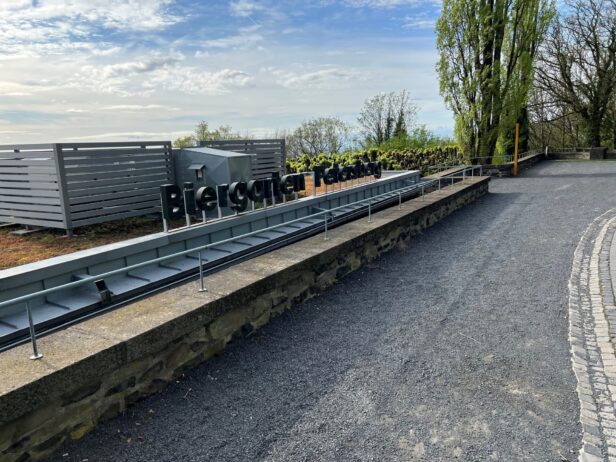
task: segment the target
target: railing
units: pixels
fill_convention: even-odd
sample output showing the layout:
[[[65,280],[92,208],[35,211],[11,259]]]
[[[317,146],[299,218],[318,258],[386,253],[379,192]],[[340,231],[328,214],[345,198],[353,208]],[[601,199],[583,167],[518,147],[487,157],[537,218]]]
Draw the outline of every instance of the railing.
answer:
[[[430,172],[436,172],[436,173],[453,168],[460,167],[458,168],[465,167],[468,165],[457,163],[445,163],[443,164],[438,164],[430,166],[429,166],[427,170],[428,174],[430,174]]]
[[[480,161],[477,165],[486,165],[482,161],[489,159],[492,161],[497,160],[500,162],[497,164],[489,164],[496,166],[514,162],[514,154],[507,154],[502,156],[485,156],[473,157],[473,161]],[[439,164],[428,167],[428,173],[433,171],[438,172],[449,169],[458,167],[460,168],[464,167],[464,165],[453,163],[447,164]],[[526,152],[518,154],[518,161],[523,160],[531,156],[542,153],[538,150],[531,150]]]
[[[461,176],[445,176],[415,184],[365,199],[343,205],[289,221],[213,243],[142,262],[93,276],[83,278],[79,280],[12,299],[0,303],[0,309],[24,303],[29,325],[30,337],[33,353],[29,358],[35,360],[43,357],[38,348],[35,329],[32,317],[30,302],[34,298],[47,296],[60,291],[77,288],[91,283],[104,285],[104,279],[120,274],[127,273],[150,265],[159,264],[174,259],[196,253],[199,263],[199,291],[206,292],[205,277],[203,269],[202,252],[210,248],[241,239],[249,237],[312,218],[323,217],[324,225],[324,239],[328,239],[328,223],[334,223],[332,212],[362,204],[368,204],[368,221],[372,223],[372,203],[377,202],[382,206],[396,199],[400,208],[402,201],[402,195],[420,190],[423,201],[426,189],[438,187],[439,191],[443,184],[451,180],[451,185],[455,184],[455,178],[463,181],[468,177],[473,177],[477,171],[481,177],[483,173],[481,166],[467,166],[460,173],[456,173]],[[379,201],[384,196],[389,196],[383,200]]]

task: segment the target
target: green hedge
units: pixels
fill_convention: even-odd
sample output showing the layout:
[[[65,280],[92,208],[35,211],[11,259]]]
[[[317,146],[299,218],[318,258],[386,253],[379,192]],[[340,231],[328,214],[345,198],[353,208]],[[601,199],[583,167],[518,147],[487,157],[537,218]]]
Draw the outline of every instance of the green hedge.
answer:
[[[462,153],[457,146],[440,146],[442,147],[396,151],[382,151],[378,149],[370,149],[362,151],[329,155],[322,154],[311,158],[306,154],[295,160],[287,162],[287,172],[294,173],[310,171],[317,165],[328,167],[336,163],[341,166],[351,164],[358,159],[365,162],[372,161],[380,161],[384,170],[420,170],[425,174],[430,166],[445,164],[463,163]]]

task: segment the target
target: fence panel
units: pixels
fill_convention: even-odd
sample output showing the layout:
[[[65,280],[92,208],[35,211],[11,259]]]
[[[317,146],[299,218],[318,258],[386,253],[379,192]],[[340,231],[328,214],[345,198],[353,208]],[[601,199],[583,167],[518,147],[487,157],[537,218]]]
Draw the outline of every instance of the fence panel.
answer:
[[[231,140],[209,141],[201,141],[199,145],[212,148],[242,153],[253,154],[252,165],[253,179],[261,179],[270,177],[273,172],[285,173],[286,165],[286,152],[284,139],[265,139],[263,140]]]
[[[160,211],[159,185],[173,181],[171,154],[171,143],[167,141],[159,142],[93,143],[66,143],[59,145],[63,166],[62,173],[67,195],[72,227],[94,224],[113,220],[150,214]]]
[[[0,145],[0,223],[13,223],[25,225],[63,228],[67,228],[67,211],[63,208],[62,197],[62,188],[57,169],[57,156],[53,144],[32,144],[28,145]]]

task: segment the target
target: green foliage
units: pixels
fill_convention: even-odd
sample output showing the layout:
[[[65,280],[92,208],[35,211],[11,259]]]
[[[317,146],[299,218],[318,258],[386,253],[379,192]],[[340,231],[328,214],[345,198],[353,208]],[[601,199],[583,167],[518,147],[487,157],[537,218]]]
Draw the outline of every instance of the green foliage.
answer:
[[[313,157],[304,155],[287,163],[287,170],[292,173],[311,171],[315,166],[320,165],[327,167],[337,164],[341,166],[353,164],[357,160],[366,161],[380,161],[384,170],[420,170],[425,173],[428,171],[429,167],[442,164],[459,163],[464,163],[461,152],[457,146],[453,145],[424,148],[396,150],[386,150],[375,148],[329,155],[323,154]]]
[[[440,58],[437,66],[440,82],[440,91],[446,103],[455,112],[457,141],[468,154],[475,158],[479,157],[488,164],[495,152],[497,144],[507,150],[510,129],[524,115],[528,102],[528,95],[534,76],[534,65],[538,48],[545,36],[547,28],[553,17],[555,7],[552,0],[519,0],[503,1],[473,0],[444,0],[441,15],[436,25],[437,42]]]
[[[220,140],[228,140],[243,139],[242,135],[233,131],[229,125],[222,125],[216,129],[210,129],[208,124],[206,121],[202,121],[197,124],[194,133],[194,137],[197,142],[201,141]]]
[[[434,148],[445,145],[453,144],[451,140],[438,137],[432,132],[425,127],[425,125],[420,125],[412,130],[411,133],[404,133],[388,140],[382,143],[380,147],[381,151],[394,151],[413,150],[429,148]]]
[[[361,110],[358,121],[366,146],[375,146],[379,147],[385,142],[393,138],[403,138],[408,135],[408,130],[414,126],[418,109],[416,105],[410,101],[410,95],[405,89],[400,92],[380,93],[366,100]]]
[[[196,125],[193,135],[189,135],[177,138],[173,143],[174,147],[181,148],[195,146],[199,145],[200,141],[234,140],[247,138],[239,133],[233,131],[231,127],[227,125],[222,125],[216,129],[210,129],[208,123],[205,121],[201,121]]]
[[[191,147],[195,145],[195,138],[191,135],[186,135],[188,136],[180,137],[178,138],[173,141],[173,146],[176,148],[184,148]]]
[[[305,121],[289,135],[287,137],[287,156],[294,159],[301,157],[302,155],[315,156],[321,153],[331,154],[340,152],[346,144],[348,144],[351,130],[350,126],[337,117],[320,117]]]

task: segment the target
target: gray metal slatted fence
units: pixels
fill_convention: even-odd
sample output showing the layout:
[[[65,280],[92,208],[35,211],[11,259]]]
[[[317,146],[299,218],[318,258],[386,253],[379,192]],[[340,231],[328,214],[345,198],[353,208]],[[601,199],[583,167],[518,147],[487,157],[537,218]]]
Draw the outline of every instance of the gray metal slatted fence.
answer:
[[[51,227],[71,230],[77,227],[154,213],[160,210],[159,185],[172,181],[171,143],[167,141],[149,142],[91,143],[73,143],[38,145],[20,145],[0,146],[0,222]]]
[[[285,139],[264,139],[262,140],[230,140],[208,141],[201,141],[199,145],[212,148],[249,154],[253,154],[252,169],[254,179],[258,179],[269,178],[273,172],[285,173],[286,167],[286,160]]]
[[[57,156],[53,144],[32,144],[28,145],[0,145],[0,222],[18,223],[26,225],[65,228],[66,221],[63,209],[61,186],[58,181],[57,168]]]

